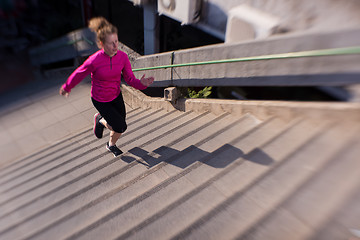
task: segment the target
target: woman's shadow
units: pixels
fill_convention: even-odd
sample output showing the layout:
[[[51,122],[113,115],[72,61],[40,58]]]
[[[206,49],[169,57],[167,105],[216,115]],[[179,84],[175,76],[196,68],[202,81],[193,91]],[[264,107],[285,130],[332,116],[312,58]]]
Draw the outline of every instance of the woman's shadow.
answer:
[[[196,146],[192,145],[180,151],[167,146],[162,146],[152,152],[149,152],[141,148],[136,147],[128,151],[129,154],[124,154],[120,159],[128,163],[135,161],[150,168],[162,162],[168,163],[183,169],[198,161],[215,168],[224,168],[236,160],[250,161],[256,164],[269,166],[275,161],[260,148],[256,148],[247,154],[244,154],[242,150],[229,144],[226,144],[212,152],[205,151]]]

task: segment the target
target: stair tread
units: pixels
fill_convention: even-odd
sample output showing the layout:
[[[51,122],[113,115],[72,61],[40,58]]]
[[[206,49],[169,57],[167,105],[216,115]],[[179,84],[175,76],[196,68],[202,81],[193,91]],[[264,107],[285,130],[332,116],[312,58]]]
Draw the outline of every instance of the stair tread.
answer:
[[[95,139],[91,128],[60,141],[55,145],[31,155],[0,170],[0,212],[0,236],[9,239],[28,237],[45,240],[51,237],[74,237],[81,239],[105,237],[167,239],[176,236],[183,238],[222,238],[268,236],[255,226],[259,223],[270,231],[269,236],[279,236],[274,227],[277,221],[285,223],[289,221],[289,229],[297,225],[299,220],[311,215],[303,215],[301,202],[285,200],[294,194],[310,199],[317,197],[319,202],[323,199],[314,193],[322,191],[320,179],[318,189],[311,185],[308,191],[293,189],[293,185],[299,185],[314,174],[310,169],[320,169],[337,152],[343,150],[355,132],[351,123],[335,123],[331,120],[295,118],[289,121],[274,117],[260,120],[250,114],[245,114],[238,119],[229,114],[215,115],[211,113],[184,112],[136,108],[128,113],[128,132],[122,136],[118,146],[126,153],[116,159],[104,149],[109,133],[105,130],[103,139]],[[354,172],[348,177],[355,182],[345,186],[343,201],[352,194],[358,182]],[[336,198],[333,205],[323,208],[325,213],[335,215],[343,198]],[[357,151],[350,149],[347,165],[342,167],[351,171]],[[296,232],[301,236],[312,234],[312,230],[303,225]],[[320,228],[331,224],[322,219],[317,221],[309,219]],[[295,171],[299,161],[308,166],[300,174]],[[280,183],[290,178],[288,171],[294,171],[294,177],[282,189]],[[317,152],[317,146],[323,149],[326,145],[332,149],[325,153]],[[319,158],[315,161],[310,158],[318,154]],[[233,224],[225,222],[233,217]]]

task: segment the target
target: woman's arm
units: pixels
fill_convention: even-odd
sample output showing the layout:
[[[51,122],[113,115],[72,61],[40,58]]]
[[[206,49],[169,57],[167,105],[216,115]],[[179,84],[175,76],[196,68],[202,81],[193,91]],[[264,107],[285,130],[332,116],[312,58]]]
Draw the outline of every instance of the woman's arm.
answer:
[[[88,75],[93,71],[93,67],[90,60],[88,59],[72,73],[67,80],[61,87],[59,93],[61,95],[63,95],[67,97],[71,91],[71,89],[75,87],[78,84]]]
[[[151,77],[145,78],[145,73],[140,80],[135,77],[132,70],[130,62],[126,54],[123,55],[125,55],[124,58],[125,63],[124,66],[122,73],[123,73],[124,80],[131,86],[137,89],[142,90],[146,89],[147,87],[153,83],[154,79],[155,78]]]
[[[154,81],[154,77],[151,77],[145,78],[145,73],[140,80],[141,84],[147,87],[153,83]]]

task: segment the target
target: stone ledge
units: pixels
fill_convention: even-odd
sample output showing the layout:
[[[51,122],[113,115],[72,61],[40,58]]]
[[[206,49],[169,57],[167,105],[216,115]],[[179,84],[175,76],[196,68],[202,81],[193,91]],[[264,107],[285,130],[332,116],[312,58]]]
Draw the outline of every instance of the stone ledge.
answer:
[[[143,108],[163,109],[169,111],[176,109],[183,112],[192,111],[200,113],[206,111],[218,115],[226,112],[239,117],[247,113],[249,113],[262,120],[273,116],[288,120],[298,117],[313,118],[320,118],[338,120],[343,120],[360,121],[360,103],[322,102],[305,102],[271,101],[250,101],[232,100],[210,99],[178,99],[176,103],[174,104],[162,98],[149,97],[142,93],[142,92],[125,85],[122,85],[123,95],[126,102],[134,108],[138,107]]]

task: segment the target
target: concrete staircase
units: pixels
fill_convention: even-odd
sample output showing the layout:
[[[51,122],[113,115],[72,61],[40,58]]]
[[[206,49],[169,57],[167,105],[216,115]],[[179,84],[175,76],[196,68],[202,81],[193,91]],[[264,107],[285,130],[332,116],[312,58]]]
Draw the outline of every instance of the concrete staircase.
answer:
[[[359,159],[360,149],[358,106],[349,110],[344,117],[343,110],[336,105],[327,109],[315,108],[316,114],[308,114],[309,106],[290,114],[283,107],[292,111],[302,103],[277,103],[253,106],[249,103],[239,103],[234,108],[243,111],[213,111],[209,108],[178,110],[160,99],[147,99],[139,93],[135,96],[130,88],[123,87],[128,113],[128,129],[117,144],[126,153],[116,158],[105,150],[108,132],[100,141],[93,136],[91,122],[84,128],[27,156],[3,165],[0,171],[0,239],[19,239],[347,239],[353,236],[352,231],[360,230],[360,163]],[[235,101],[222,101],[222,109],[228,109]],[[135,97],[142,100],[136,105]],[[261,109],[270,110],[266,115]]]

